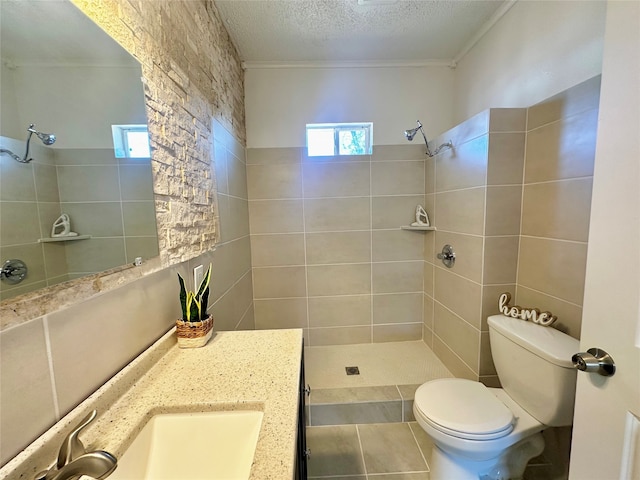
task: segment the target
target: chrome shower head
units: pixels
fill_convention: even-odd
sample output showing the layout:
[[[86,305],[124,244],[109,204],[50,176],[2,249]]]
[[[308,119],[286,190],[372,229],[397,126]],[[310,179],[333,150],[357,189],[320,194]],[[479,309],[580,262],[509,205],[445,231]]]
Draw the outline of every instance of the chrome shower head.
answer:
[[[47,145],[51,145],[55,143],[56,139],[56,138],[55,134],[49,134],[40,132],[34,129],[35,124],[31,124],[28,129],[28,131],[32,134],[36,134],[37,137],[41,140],[43,144]]]
[[[422,125],[419,120],[418,122],[417,120],[418,127],[417,127],[413,129],[405,130],[404,133],[405,136],[408,141],[412,141],[418,131],[422,129]]]

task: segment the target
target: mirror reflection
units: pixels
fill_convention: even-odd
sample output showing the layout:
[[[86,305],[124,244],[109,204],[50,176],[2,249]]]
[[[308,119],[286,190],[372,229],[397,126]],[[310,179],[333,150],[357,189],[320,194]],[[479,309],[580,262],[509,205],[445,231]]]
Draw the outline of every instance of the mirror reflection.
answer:
[[[158,255],[158,246],[141,67],[131,56],[73,5],[66,1],[20,0],[0,3],[1,88],[0,95],[0,243],[0,301],[45,287],[133,262],[138,256],[147,259]],[[15,281],[25,270],[15,271],[10,260],[19,260],[27,266],[23,280]]]

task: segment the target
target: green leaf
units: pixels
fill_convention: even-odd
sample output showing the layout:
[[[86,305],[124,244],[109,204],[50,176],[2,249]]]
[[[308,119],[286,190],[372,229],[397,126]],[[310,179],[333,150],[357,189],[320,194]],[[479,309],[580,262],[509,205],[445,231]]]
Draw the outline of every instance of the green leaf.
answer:
[[[188,295],[190,296],[189,309],[189,320],[194,322],[200,320],[200,303],[193,292],[189,292]]]
[[[187,307],[187,295],[185,286],[184,279],[178,274],[180,286],[180,298],[182,313],[182,317],[184,321],[188,321],[187,318],[188,317],[187,312],[188,312]]]

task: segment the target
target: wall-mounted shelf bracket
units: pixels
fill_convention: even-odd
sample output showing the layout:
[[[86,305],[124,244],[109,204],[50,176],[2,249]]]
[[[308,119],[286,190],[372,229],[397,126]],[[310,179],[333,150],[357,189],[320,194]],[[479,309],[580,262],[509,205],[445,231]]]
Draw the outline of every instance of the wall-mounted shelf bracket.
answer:
[[[38,242],[43,243],[63,242],[90,239],[92,235],[80,235],[76,236],[68,236],[60,237],[44,238],[38,239]]]
[[[403,230],[420,231],[436,231],[436,227],[432,226],[413,226],[409,225],[407,226],[401,226],[402,231]]]

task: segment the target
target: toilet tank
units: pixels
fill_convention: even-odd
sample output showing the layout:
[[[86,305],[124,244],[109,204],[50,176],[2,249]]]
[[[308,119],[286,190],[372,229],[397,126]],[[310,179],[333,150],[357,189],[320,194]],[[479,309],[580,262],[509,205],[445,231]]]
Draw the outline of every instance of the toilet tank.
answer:
[[[551,327],[545,327],[530,322],[501,315],[495,315],[488,318],[492,357],[503,388],[509,396],[540,422],[548,426],[566,426],[572,424],[577,370],[572,366],[571,356],[579,350],[579,341]]]

